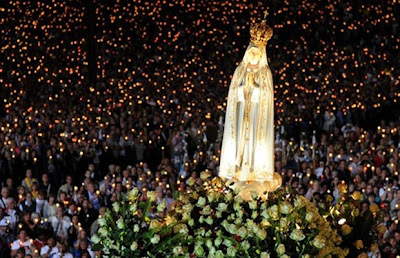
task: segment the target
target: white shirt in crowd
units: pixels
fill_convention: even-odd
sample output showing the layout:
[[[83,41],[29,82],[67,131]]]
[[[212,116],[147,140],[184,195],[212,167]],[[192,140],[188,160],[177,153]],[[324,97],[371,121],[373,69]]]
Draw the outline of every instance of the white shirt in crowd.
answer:
[[[56,235],[56,236],[65,238],[69,235],[67,233],[69,226],[70,228],[70,222],[71,222],[69,217],[65,216],[64,215],[62,219],[59,219],[55,216],[51,218],[51,223],[54,230],[54,232]]]
[[[74,256],[70,253],[66,253],[62,254],[58,252],[56,253],[50,257],[53,258],[74,258]]]
[[[48,257],[53,257],[57,252],[58,254],[58,250],[57,246],[54,246],[49,252],[50,247],[47,245],[46,245],[42,247],[40,251],[40,255],[42,256],[46,254],[48,254]]]
[[[21,242],[18,238],[17,240],[15,240],[12,244],[11,250],[17,250],[22,247],[24,247],[25,251],[26,256],[27,255],[31,254],[31,243],[29,239],[28,238],[25,242]]]
[[[8,216],[3,217],[10,223],[8,223],[10,227],[11,228],[15,228],[18,221],[19,221],[19,217],[17,211],[14,209],[9,209],[7,212]]]

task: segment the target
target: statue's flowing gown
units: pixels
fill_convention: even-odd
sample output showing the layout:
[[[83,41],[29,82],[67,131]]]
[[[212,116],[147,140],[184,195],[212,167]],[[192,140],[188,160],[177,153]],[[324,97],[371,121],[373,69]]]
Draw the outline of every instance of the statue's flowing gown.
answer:
[[[250,42],[242,61],[236,69],[229,89],[221,154],[221,161],[220,165],[219,176],[225,178],[235,178],[241,181],[272,181],[274,172],[274,90],[271,70],[268,65],[266,51],[264,46],[257,46]],[[257,68],[251,70],[248,65],[248,52],[251,47],[257,47],[262,51],[262,56]]]

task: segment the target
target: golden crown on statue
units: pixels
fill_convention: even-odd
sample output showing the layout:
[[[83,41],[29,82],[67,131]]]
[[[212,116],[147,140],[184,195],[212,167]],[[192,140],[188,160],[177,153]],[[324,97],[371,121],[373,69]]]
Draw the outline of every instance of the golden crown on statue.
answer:
[[[266,24],[266,20],[265,19],[269,12],[265,11],[264,14],[264,20],[259,23],[252,24],[250,30],[250,34],[251,38],[250,41],[255,44],[258,45],[266,46],[269,39],[272,37],[273,33],[273,29],[269,26]]]

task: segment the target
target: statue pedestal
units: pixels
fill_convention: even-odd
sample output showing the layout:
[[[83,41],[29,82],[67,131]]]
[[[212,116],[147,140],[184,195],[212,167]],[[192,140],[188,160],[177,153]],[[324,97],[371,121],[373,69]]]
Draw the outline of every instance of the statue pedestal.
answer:
[[[236,179],[229,180],[227,183],[230,187],[231,188],[238,192],[238,196],[239,195],[246,201],[251,201],[252,199],[252,193],[255,194],[259,197],[265,196],[266,193],[275,191],[277,189],[282,185],[282,181],[281,177],[278,173],[274,173],[273,178],[273,180],[269,181],[240,181]]]

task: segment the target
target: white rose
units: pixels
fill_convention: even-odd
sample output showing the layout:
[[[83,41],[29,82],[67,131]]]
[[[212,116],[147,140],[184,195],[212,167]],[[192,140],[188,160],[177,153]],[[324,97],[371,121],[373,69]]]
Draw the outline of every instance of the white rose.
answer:
[[[325,238],[319,235],[317,235],[314,240],[313,243],[313,245],[319,249],[323,248],[325,246],[326,242]]]
[[[262,229],[261,229],[255,234],[262,240],[263,240],[267,237],[267,233],[266,230]]]
[[[100,236],[104,236],[103,237],[108,235],[108,233],[106,229],[102,227],[100,227],[98,231],[98,233]]]
[[[136,187],[135,187],[130,191],[128,192],[128,196],[129,200],[134,201],[138,195],[139,191],[140,190]]]
[[[156,220],[151,220],[149,227],[150,229],[159,228],[160,228],[162,224],[160,222]]]
[[[204,255],[204,248],[200,245],[198,245],[194,247],[194,252],[197,257],[203,257]]]
[[[203,208],[202,213],[203,215],[207,215],[211,214],[212,210],[210,206],[208,205],[207,205]]]
[[[112,205],[112,207],[116,213],[118,213],[120,209],[119,203],[118,202],[114,202]]]
[[[236,211],[240,211],[242,208],[240,204],[240,203],[235,202],[233,206],[233,209]]]
[[[262,252],[260,256],[260,258],[270,258],[270,254],[267,252]]]
[[[246,227],[242,226],[243,227],[240,227],[237,233],[241,238],[243,238],[247,235],[248,231]]]
[[[279,218],[278,210],[278,206],[276,205],[272,205],[274,206],[271,206],[268,210],[269,215],[272,219],[273,220],[278,220]]]
[[[125,226],[124,222],[122,218],[119,218],[116,223],[118,228],[121,229],[123,229]]]
[[[184,212],[182,215],[182,221],[187,221],[191,219],[191,217],[190,213]]]
[[[183,204],[182,208],[184,212],[189,213],[193,210],[193,205],[189,203],[184,205]]]
[[[236,214],[237,218],[242,218],[244,214],[244,211],[242,210],[238,211]]]
[[[212,220],[211,216],[208,216],[205,221],[208,225],[212,225],[213,223],[213,218]]]
[[[232,244],[233,244],[231,240],[227,239],[224,239],[223,244],[228,247],[232,246]]]
[[[216,247],[219,247],[221,245],[222,241],[222,239],[218,237],[219,238],[215,239],[215,243],[214,241]]]
[[[196,231],[196,235],[199,235],[204,236],[205,234],[205,229],[202,227],[200,228]]]
[[[225,220],[220,224],[226,229],[227,229],[229,225],[228,221],[226,220]]]
[[[290,222],[286,219],[288,218],[284,218],[284,217],[280,219],[280,227],[284,229],[286,229],[288,227],[289,223]]]
[[[242,223],[242,218],[241,217],[237,217],[234,221],[234,224],[238,224],[237,225]]]
[[[135,233],[139,232],[140,228],[139,225],[135,224],[133,230]]]
[[[196,206],[201,207],[205,205],[206,203],[206,199],[204,197],[200,197],[197,202],[196,205]]]
[[[243,202],[243,198],[239,195],[238,195],[234,197],[236,203],[242,203]]]
[[[183,225],[179,231],[179,233],[183,235],[187,235],[189,231],[186,225]]]
[[[188,225],[191,227],[193,227],[195,223],[194,224],[194,219],[190,219],[188,222]]]
[[[237,226],[233,224],[229,224],[228,227],[227,231],[232,234],[235,234],[237,232],[238,228]]]
[[[210,192],[209,194],[208,192],[207,198],[210,203],[211,203],[215,201],[219,198],[219,194],[216,192]]]
[[[101,217],[103,218],[99,218],[98,221],[98,222],[100,226],[104,226],[106,223],[106,222],[105,218]]]
[[[302,232],[302,231],[298,229],[294,229],[291,233],[289,237],[294,240],[296,241],[300,241],[304,239],[305,237],[305,236]]]
[[[267,207],[267,202],[263,202],[260,206],[261,211],[262,210],[265,210]]]
[[[228,206],[227,204],[223,203],[219,203],[217,209],[218,211],[223,212],[227,210]]]
[[[287,214],[291,213],[293,207],[292,206],[289,202],[286,201],[284,202],[280,205],[280,210],[283,214]]]
[[[216,254],[216,249],[213,245],[209,250],[209,255],[211,255],[212,256]]]
[[[130,247],[131,250],[134,251],[136,250],[138,246],[137,242],[133,241]]]
[[[130,211],[132,212],[136,212],[137,210],[137,204],[135,203],[129,207]]]
[[[267,227],[271,226],[271,224],[267,219],[263,219],[260,224],[262,227]]]
[[[307,222],[311,222],[312,221],[314,216],[313,215],[311,212],[307,212],[306,215],[305,219],[306,219]]]
[[[254,223],[254,221],[249,219],[247,219],[246,222],[247,228],[249,228],[249,229],[253,227]]]
[[[276,249],[276,250],[279,256],[280,255],[281,255],[285,253],[286,251],[285,246],[283,244],[279,244]]]
[[[257,224],[253,224],[251,228],[252,231],[256,234],[258,234],[260,230],[260,229]]]
[[[225,256],[222,250],[218,250],[215,255],[215,258],[224,258]]]
[[[95,234],[91,237],[91,241],[95,244],[99,243],[101,240],[97,234]]]
[[[227,255],[230,257],[235,257],[237,252],[236,248],[233,246],[229,246],[231,247],[228,247],[227,251]]]
[[[246,240],[241,242],[242,247],[244,250],[248,250],[251,246],[250,243]]]
[[[263,210],[260,215],[266,219],[269,219],[270,217],[269,212],[268,214],[268,210]]]
[[[204,223],[204,216],[200,216],[199,221],[200,224]]]
[[[150,240],[152,244],[156,244],[159,243],[160,239],[160,236],[157,234],[155,234],[151,240]]]
[[[249,204],[249,208],[252,210],[256,210],[257,208],[257,202],[253,200],[254,201],[250,201]]]
[[[157,211],[159,212],[163,212],[165,210],[166,206],[166,205],[165,201],[160,202],[157,206]]]
[[[207,247],[210,248],[214,245],[213,244],[211,240],[209,239],[207,239],[206,244]]]
[[[177,246],[173,248],[173,252],[176,256],[177,255],[183,254],[183,250],[182,246]]]
[[[157,193],[154,191],[148,191],[147,193],[147,197],[149,201],[154,202],[157,200]]]

